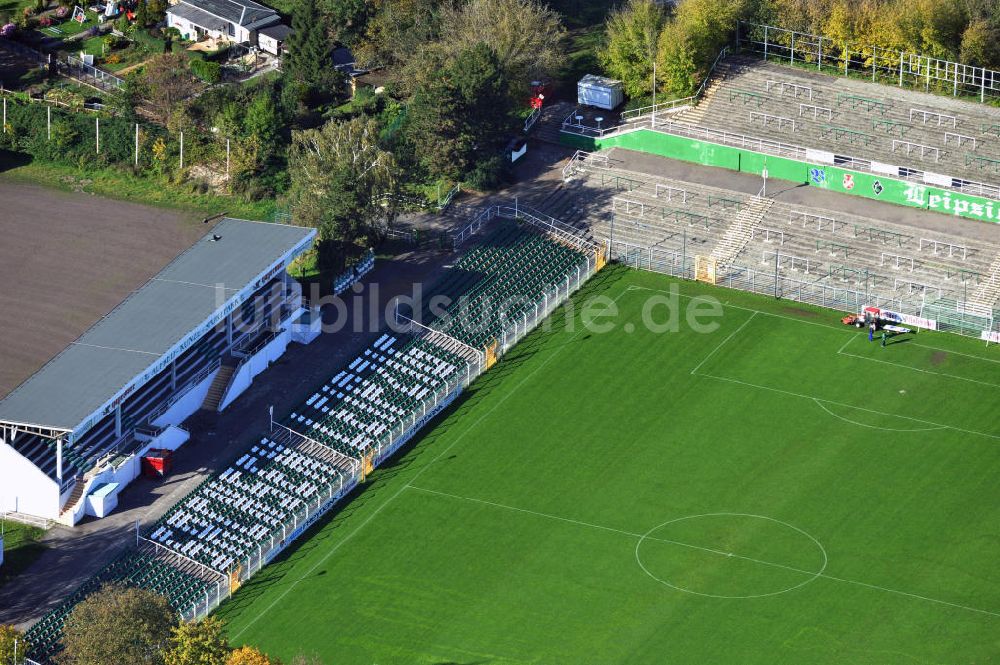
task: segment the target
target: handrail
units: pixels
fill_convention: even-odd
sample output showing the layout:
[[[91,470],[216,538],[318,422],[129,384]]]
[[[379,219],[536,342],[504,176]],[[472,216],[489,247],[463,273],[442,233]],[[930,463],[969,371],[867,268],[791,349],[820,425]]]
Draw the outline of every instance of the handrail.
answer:
[[[650,113],[655,114],[662,109],[672,108],[682,103],[694,103],[702,96],[718,65],[723,59],[729,55],[729,46],[725,46],[720,51],[713,62],[701,84],[693,94],[687,97],[666,102],[656,103],[650,106],[625,111],[621,115],[623,122],[632,119],[637,118]]]
[[[536,123],[540,117],[541,113],[541,107],[536,107],[538,108],[534,108],[526,119],[524,125],[524,131],[525,133],[529,132]]]

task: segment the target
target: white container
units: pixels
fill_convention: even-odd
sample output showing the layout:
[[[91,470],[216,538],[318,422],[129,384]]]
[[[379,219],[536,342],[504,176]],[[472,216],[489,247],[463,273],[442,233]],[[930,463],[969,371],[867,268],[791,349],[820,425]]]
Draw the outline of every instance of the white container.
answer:
[[[612,79],[595,75],[585,75],[578,83],[578,104],[608,110],[613,110],[622,104],[623,100],[622,82]]]

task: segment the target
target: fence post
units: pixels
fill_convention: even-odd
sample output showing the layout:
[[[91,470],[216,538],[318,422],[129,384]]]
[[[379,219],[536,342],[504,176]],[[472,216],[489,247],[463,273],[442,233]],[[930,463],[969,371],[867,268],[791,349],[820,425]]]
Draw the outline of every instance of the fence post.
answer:
[[[135,140],[134,163],[137,168],[139,161],[139,125],[140,124],[136,123],[135,128]]]
[[[95,142],[96,154],[100,154],[100,137],[99,116],[95,118]]]
[[[768,51],[768,27],[766,24],[764,27],[764,60],[767,61]]]
[[[184,133],[182,130],[180,133],[179,165],[179,169],[183,170],[184,166]]]
[[[51,106],[47,106],[47,140],[50,141],[51,139]]]

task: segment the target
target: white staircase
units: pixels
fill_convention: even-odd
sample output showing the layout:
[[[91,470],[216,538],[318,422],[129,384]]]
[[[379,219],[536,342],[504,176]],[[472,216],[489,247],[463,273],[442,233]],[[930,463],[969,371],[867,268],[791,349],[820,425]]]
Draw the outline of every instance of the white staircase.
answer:
[[[985,313],[992,314],[992,311],[1000,297],[1000,254],[994,260],[991,265],[987,276],[976,291],[969,298],[967,305],[969,310],[976,309],[980,309]]]
[[[773,199],[753,196],[747,205],[742,206],[736,217],[710,255],[719,263],[724,265],[732,262],[743,250],[752,238],[753,231],[760,223],[773,204]]]

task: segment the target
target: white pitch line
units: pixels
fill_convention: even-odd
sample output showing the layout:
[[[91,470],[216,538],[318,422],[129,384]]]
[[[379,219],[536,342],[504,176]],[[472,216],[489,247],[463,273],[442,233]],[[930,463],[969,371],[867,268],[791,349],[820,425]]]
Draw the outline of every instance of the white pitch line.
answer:
[[[901,419],[969,434],[995,439],[1000,439],[1000,435],[966,429],[902,415],[889,413],[867,408],[794,392],[778,388],[751,383],[728,377],[724,377],[707,374],[698,374],[700,376],[769,391],[814,401],[823,402],[837,406],[854,409],[869,413]]]
[[[968,382],[995,388],[1000,388],[1000,384],[993,383],[947,373],[934,371],[929,369],[919,368],[904,364],[845,352],[841,350],[837,353],[844,356],[856,358],[869,361],[894,366],[914,371]]]
[[[906,433],[929,431],[936,431],[949,428],[945,426],[939,426],[920,428],[913,428],[909,429],[882,427],[859,422],[845,417],[835,413],[830,410],[818,399],[813,398],[814,403],[831,416],[839,419],[845,422],[858,426],[879,430]]]
[[[691,370],[690,374],[694,375],[708,360],[751,322],[757,313],[755,312],[747,319],[734,331],[729,335]]]
[[[533,370],[522,379],[518,384],[499,399],[452,442],[427,464],[416,471],[412,478],[387,499],[352,531],[336,544],[318,561],[303,574],[284,589],[282,593],[239,631],[232,636],[236,639],[241,635],[287,596],[297,584],[305,579],[328,560],[342,545],[354,536],[371,521],[378,513],[410,487],[413,482],[444,456],[511,396],[516,393],[519,388],[556,357],[569,344],[564,344],[553,351]],[[583,328],[570,338],[570,342],[585,332],[587,328]],[[623,291],[613,302],[617,301],[625,292]]]
[[[804,320],[804,319],[730,304],[727,302],[721,304],[725,307],[791,321],[803,324],[821,327],[826,329],[843,333],[854,332],[851,330],[847,330],[843,327],[830,325],[813,321]],[[693,295],[678,293],[679,297],[691,300],[717,300],[715,297],[707,294]],[[670,291],[648,287],[629,285],[625,291],[638,290],[643,290],[670,294]]]
[[[923,344],[914,341],[911,345],[914,346],[966,357],[977,360],[991,363],[1000,364],[1000,359],[987,358],[975,355],[932,346]]]
[[[780,568],[799,573],[842,583],[854,585],[925,601],[967,611],[1000,618],[1000,612],[986,610],[926,596],[827,574],[823,572],[819,573],[777,563],[752,558],[733,553],[671,540],[650,537],[646,539],[680,546],[732,558],[737,558],[764,565]],[[611,532],[635,538],[642,538],[644,534],[639,534],[619,529],[517,507],[481,499],[437,491],[408,484],[404,489],[410,489],[443,497],[461,500],[531,515],[593,529]]]

